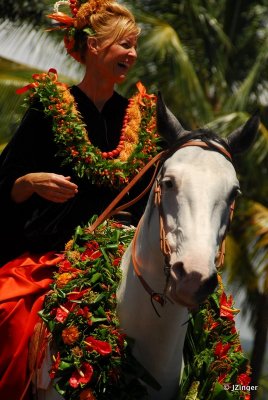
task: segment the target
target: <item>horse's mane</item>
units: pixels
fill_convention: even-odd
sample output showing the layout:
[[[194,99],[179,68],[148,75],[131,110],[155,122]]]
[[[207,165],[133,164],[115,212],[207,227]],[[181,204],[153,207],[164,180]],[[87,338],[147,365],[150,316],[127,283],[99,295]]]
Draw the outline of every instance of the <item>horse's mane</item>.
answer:
[[[170,149],[171,153],[172,152],[177,148],[181,146],[191,140],[200,140],[206,143],[210,148],[215,150],[215,146],[213,146],[213,141],[215,144],[215,142],[224,147],[224,149],[231,153],[230,147],[225,139],[219,136],[212,131],[207,129],[196,129],[198,130],[190,131],[181,137],[182,138],[177,139]]]

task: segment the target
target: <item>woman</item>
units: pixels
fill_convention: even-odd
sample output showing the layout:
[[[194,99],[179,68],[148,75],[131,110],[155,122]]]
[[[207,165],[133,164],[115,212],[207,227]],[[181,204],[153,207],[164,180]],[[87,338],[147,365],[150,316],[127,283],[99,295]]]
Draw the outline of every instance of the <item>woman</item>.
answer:
[[[0,398],[13,400],[26,399],[25,391],[28,383],[27,358],[27,346],[37,320],[37,312],[42,305],[43,297],[49,286],[53,269],[58,259],[55,252],[62,250],[65,242],[71,237],[74,227],[87,222],[92,215],[100,213],[135,174],[158,151],[154,131],[154,96],[149,96],[140,84],[138,93],[129,101],[114,91],[114,86],[124,80],[137,57],[136,47],[139,30],[131,13],[124,7],[113,1],[92,0],[81,4],[74,0],[55,3],[55,13],[49,16],[60,23],[59,29],[65,29],[64,41],[69,54],[85,65],[85,75],[81,82],[69,90],[57,80],[56,71],[50,70],[48,74],[34,75],[34,82],[21,90],[30,89],[31,106],[24,117],[16,134],[1,155],[0,186],[1,234],[1,263],[9,262],[0,269],[0,338],[3,345],[0,362]],[[58,11],[58,6],[68,2],[72,11],[72,18]],[[140,205],[133,209],[134,219],[138,219],[142,209]]]

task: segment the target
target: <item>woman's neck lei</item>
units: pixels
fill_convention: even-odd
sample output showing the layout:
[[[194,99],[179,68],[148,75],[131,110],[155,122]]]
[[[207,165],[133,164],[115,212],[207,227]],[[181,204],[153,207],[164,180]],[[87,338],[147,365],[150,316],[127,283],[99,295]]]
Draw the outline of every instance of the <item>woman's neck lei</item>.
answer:
[[[45,113],[48,117],[52,117],[53,124],[54,140],[59,149],[57,155],[63,159],[63,165],[70,164],[77,176],[81,178],[87,178],[92,184],[111,186],[115,188],[120,188],[126,185],[158,151],[155,117],[155,96],[147,94],[143,85],[139,82],[137,86],[138,91],[129,101],[125,116],[118,146],[111,152],[102,152],[90,142],[85,126],[76,107],[75,100],[65,84],[58,82],[56,70],[51,69],[46,73],[33,75],[33,82],[16,92],[20,94],[30,90],[29,100],[37,98],[43,104]]]

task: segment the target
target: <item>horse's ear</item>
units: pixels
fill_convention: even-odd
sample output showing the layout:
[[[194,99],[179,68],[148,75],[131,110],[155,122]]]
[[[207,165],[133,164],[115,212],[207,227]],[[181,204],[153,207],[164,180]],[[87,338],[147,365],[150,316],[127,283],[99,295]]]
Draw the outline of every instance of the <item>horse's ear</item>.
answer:
[[[256,135],[258,131],[260,120],[259,116],[256,114],[249,118],[246,123],[237,129],[228,136],[227,141],[233,154],[241,153],[249,149],[253,143],[255,139]]]
[[[163,100],[160,92],[158,92],[157,101],[156,113],[157,119],[157,130],[160,135],[166,140],[169,146],[172,146],[177,140],[183,136],[186,132],[180,123],[170,110],[168,109]]]

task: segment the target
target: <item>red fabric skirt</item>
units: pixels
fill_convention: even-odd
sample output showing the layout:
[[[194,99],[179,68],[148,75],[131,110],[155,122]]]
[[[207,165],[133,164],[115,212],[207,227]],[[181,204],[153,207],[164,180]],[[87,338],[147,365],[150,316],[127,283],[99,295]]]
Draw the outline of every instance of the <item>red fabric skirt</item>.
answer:
[[[48,289],[51,282],[52,274],[55,269],[53,268],[61,259],[51,252],[41,256],[31,255],[27,253],[7,263],[4,267],[0,268],[0,399],[7,400],[24,400],[28,399],[27,394],[22,397],[29,379],[28,362],[28,345],[35,325],[39,320],[38,312],[42,307],[44,296]]]

